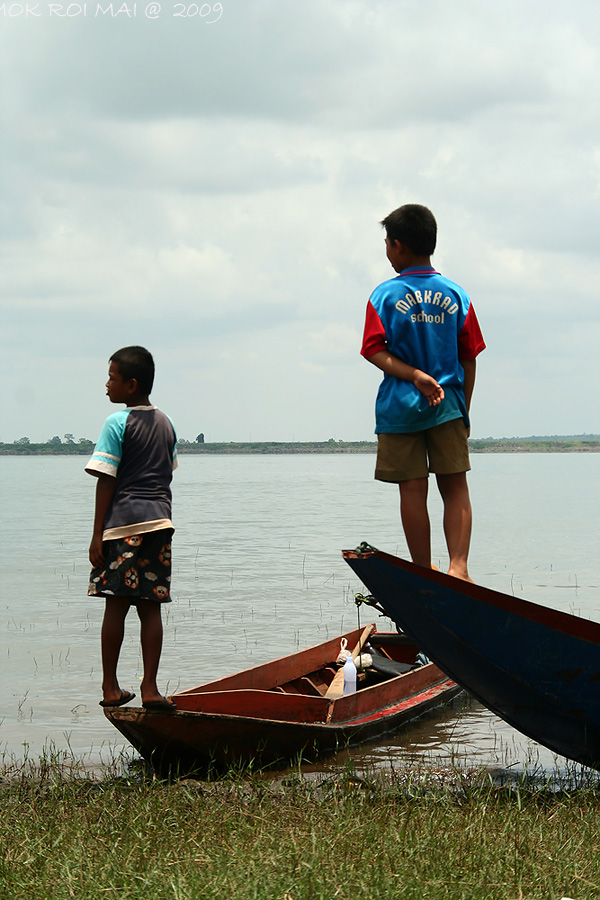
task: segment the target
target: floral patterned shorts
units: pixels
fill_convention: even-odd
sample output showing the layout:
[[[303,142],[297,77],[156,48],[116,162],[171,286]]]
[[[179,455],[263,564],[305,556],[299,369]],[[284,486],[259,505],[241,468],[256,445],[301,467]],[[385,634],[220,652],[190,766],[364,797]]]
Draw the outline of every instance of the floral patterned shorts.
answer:
[[[102,542],[106,565],[102,569],[96,568],[91,571],[88,596],[117,596],[130,599],[133,604],[138,599],[147,599],[162,603],[170,602],[171,560],[171,547],[172,529],[155,531]]]

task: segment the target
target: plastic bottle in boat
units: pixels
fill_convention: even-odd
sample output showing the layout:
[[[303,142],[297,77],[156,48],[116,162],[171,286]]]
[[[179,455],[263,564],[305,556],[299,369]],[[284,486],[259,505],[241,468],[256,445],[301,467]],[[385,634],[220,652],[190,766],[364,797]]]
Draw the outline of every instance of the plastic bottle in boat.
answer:
[[[345,695],[350,694],[356,691],[357,675],[356,666],[351,656],[346,661],[343,668],[344,676],[344,687],[343,694]]]

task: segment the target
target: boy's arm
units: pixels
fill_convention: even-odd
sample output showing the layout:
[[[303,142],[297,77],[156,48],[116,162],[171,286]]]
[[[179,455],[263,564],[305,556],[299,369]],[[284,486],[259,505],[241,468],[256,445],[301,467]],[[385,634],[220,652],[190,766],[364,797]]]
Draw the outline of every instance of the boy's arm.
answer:
[[[102,549],[102,538],[104,521],[114,492],[116,481],[115,477],[101,473],[92,473],[97,475],[97,482],[95,498],[95,510],[94,517],[93,534],[89,550],[89,560],[94,568],[99,568],[103,566],[105,561]]]
[[[469,360],[459,360],[464,370],[464,392],[467,412],[469,412],[475,382],[476,370],[476,359],[471,359]],[[470,426],[466,434],[470,437]]]
[[[386,373],[404,381],[411,382],[427,399],[430,406],[438,406],[444,398],[444,391],[441,385],[431,376],[421,370],[407,364],[387,350],[380,350],[371,356],[366,357],[368,361]]]
[[[464,359],[460,361],[464,371],[464,392],[467,411],[469,411],[475,382],[476,372],[476,359],[470,359],[468,360]]]

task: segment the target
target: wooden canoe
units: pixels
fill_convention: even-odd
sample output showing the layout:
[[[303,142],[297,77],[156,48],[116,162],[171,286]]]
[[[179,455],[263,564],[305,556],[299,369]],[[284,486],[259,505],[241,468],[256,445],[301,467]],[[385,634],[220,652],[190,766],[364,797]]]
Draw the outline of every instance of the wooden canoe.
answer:
[[[379,606],[411,637],[438,666],[491,710],[518,730],[556,753],[600,770],[600,624],[454,578],[439,572],[423,568],[365,545],[357,550],[343,552],[344,558],[371,593]]]
[[[462,690],[432,663],[412,669],[418,649],[406,635],[376,631],[374,624],[368,637],[376,666],[403,672],[399,674],[368,669],[359,678],[358,691],[346,696],[326,696],[338,671],[335,663],[344,637],[352,650],[362,636],[358,629],[311,648],[172,695],[178,709],[174,713],[131,707],[104,708],[105,716],[158,772],[182,774],[240,764],[257,768],[314,760],[350,745],[358,745],[396,731],[432,708],[445,704]]]

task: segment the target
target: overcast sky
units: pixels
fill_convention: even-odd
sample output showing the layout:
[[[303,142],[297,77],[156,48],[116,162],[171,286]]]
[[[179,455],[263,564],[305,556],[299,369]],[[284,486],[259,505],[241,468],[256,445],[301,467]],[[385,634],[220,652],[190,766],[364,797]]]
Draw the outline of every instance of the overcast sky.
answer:
[[[190,440],[203,431],[208,441],[372,439],[379,372],[359,357],[366,301],[375,285],[393,275],[385,256],[380,219],[405,201],[427,204],[438,218],[437,269],[464,286],[473,300],[488,348],[480,357],[472,414],[473,437],[600,432],[600,275],[600,5],[594,0],[363,0],[231,0],[210,4],[90,1],[77,5],[22,0],[0,10],[2,115],[2,395],[1,440],[43,440],[68,433],[95,439],[111,407],[104,393],[108,356],[123,344],[140,343],[152,350],[158,367],[153,400],[173,416],[180,436]]]

